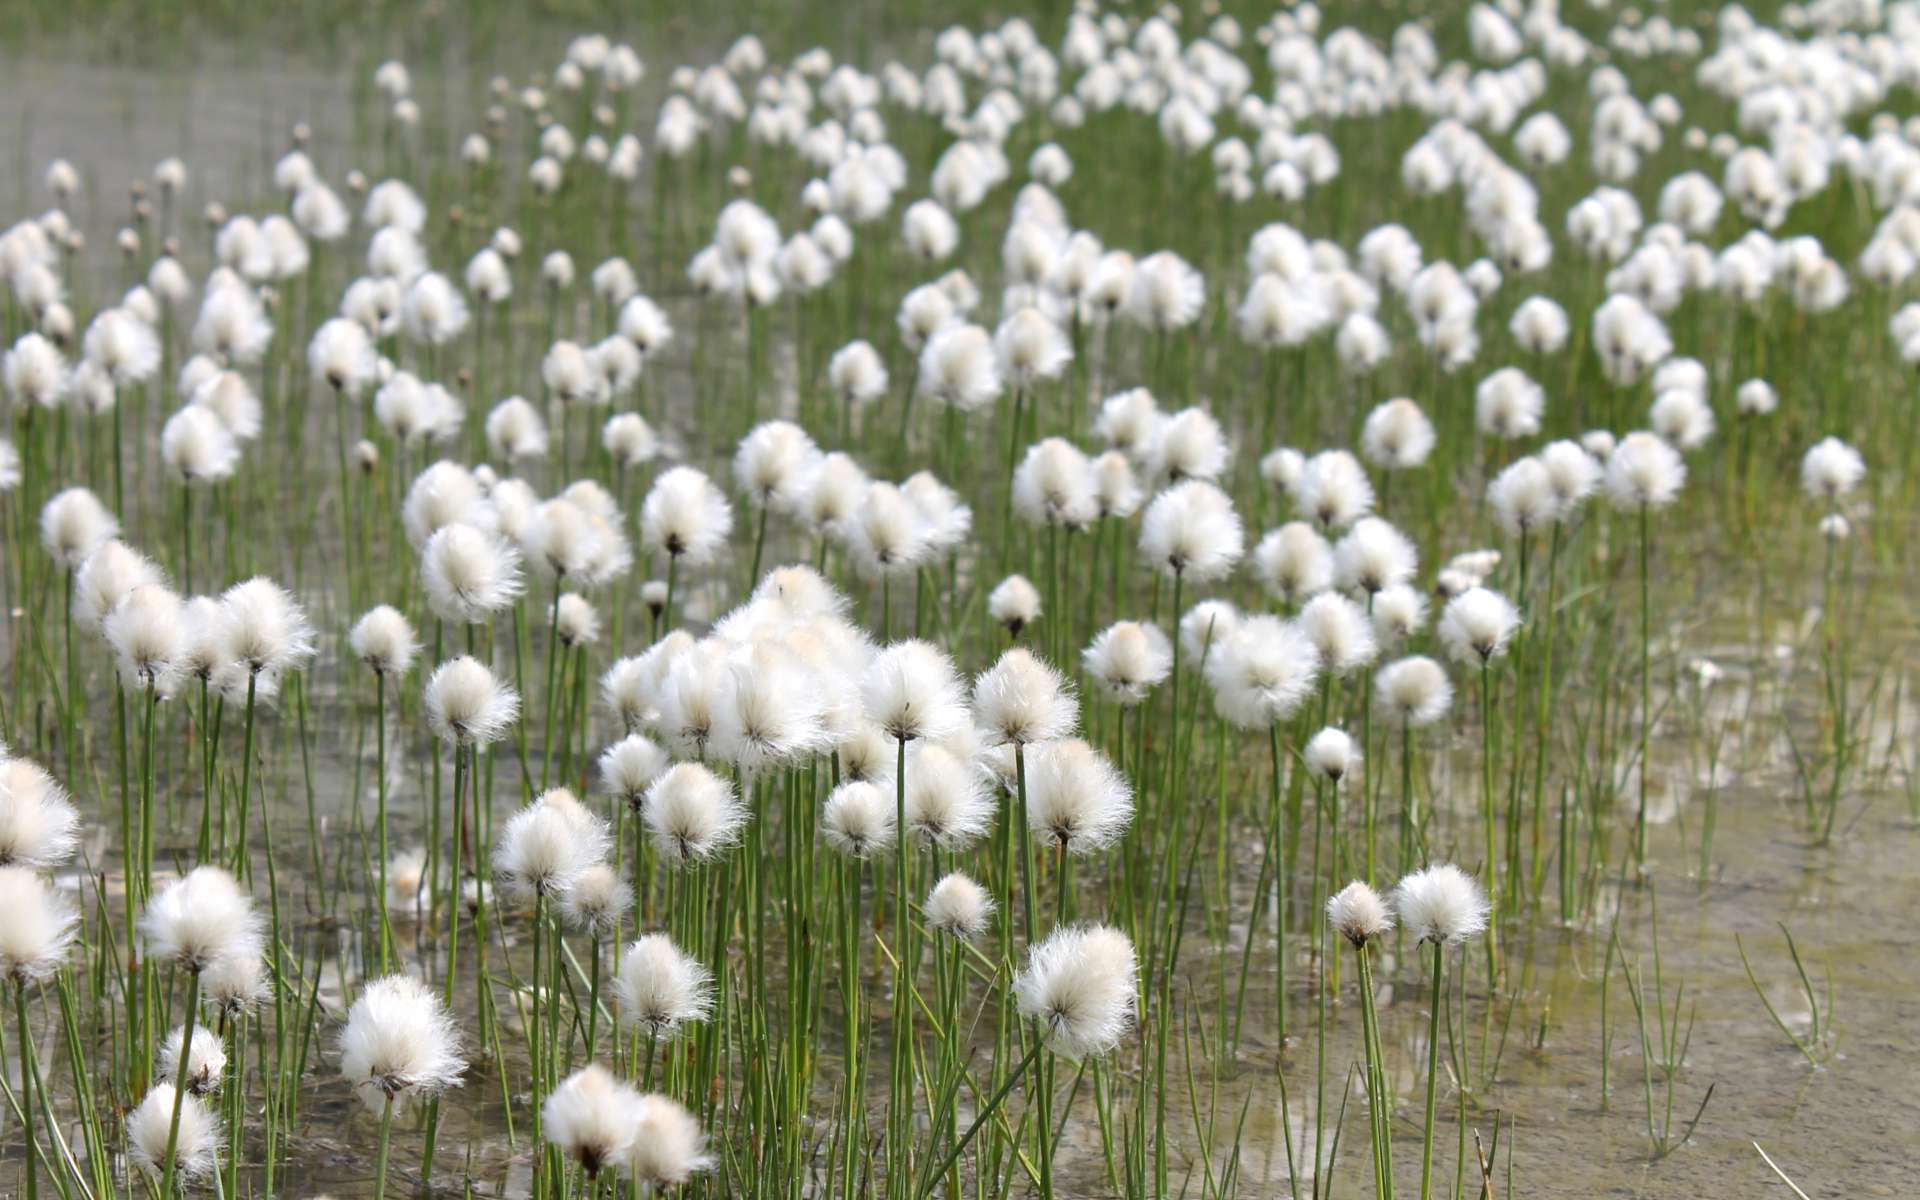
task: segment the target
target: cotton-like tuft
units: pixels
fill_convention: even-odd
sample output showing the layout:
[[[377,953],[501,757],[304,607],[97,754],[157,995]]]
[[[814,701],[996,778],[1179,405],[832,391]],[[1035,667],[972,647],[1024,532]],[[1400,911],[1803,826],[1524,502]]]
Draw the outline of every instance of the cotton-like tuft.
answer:
[[[1856,487],[1864,477],[1866,470],[1862,455],[1850,445],[1830,435],[1814,445],[1804,455],[1801,466],[1802,487],[1810,497],[1830,505],[1836,504]]]
[[[1423,942],[1455,946],[1486,928],[1490,910],[1488,902],[1479,884],[1453,864],[1443,863],[1412,872],[1403,877],[1395,889],[1393,899],[1401,927]]]
[[[26,865],[0,866],[0,975],[18,987],[48,980],[58,971],[76,935],[78,917],[71,904]]]
[[[126,1119],[129,1156],[133,1163],[156,1181],[165,1175],[168,1144],[172,1138],[175,1177],[193,1182],[213,1175],[217,1167],[217,1156],[221,1142],[220,1125],[206,1102],[191,1094],[177,1100],[175,1088],[167,1082],[155,1083]],[[177,1105],[180,1117],[176,1133],[172,1117]]]
[[[985,730],[990,739],[998,743],[1027,744],[1054,740],[1071,733],[1078,715],[1078,703],[1059,672],[1024,648],[1016,647],[1005,652],[993,666],[979,675],[974,682],[972,702],[975,724]]]
[[[1505,652],[1512,636],[1521,623],[1519,613],[1505,597],[1484,587],[1475,586],[1453,597],[1443,609],[1437,630],[1441,643],[1455,660],[1466,666],[1480,666]]]
[[[731,786],[699,763],[680,763],[666,770],[649,789],[644,806],[645,824],[658,854],[666,861],[678,864],[709,861],[735,844],[748,816]]]
[[[634,1133],[624,1164],[628,1173],[645,1187],[658,1191],[684,1186],[696,1175],[711,1170],[715,1162],[707,1150],[707,1138],[696,1117],[678,1102],[664,1095],[649,1094],[642,1096],[638,1105]]]
[[[1271,615],[1259,615],[1244,620],[1207,660],[1206,677],[1213,688],[1215,704],[1223,716],[1240,728],[1263,730],[1290,716],[1312,691],[1320,669],[1319,654],[1312,641],[1294,625]]]
[[[44,548],[67,570],[76,570],[92,556],[95,551],[119,534],[118,522],[93,493],[84,487],[70,487],[54,495],[42,507],[39,520],[41,542]]]
[[[1142,521],[1139,549],[1146,561],[1165,575],[1203,584],[1226,577],[1240,558],[1244,549],[1241,523],[1227,495],[1211,483],[1191,479],[1160,492],[1149,504]]]
[[[1438,439],[1431,422],[1417,404],[1406,398],[1397,398],[1385,402],[1370,412],[1363,426],[1361,440],[1362,452],[1368,461],[1386,470],[1404,470],[1424,465]]]
[[[707,1019],[712,1007],[712,978],[705,967],[676,946],[666,934],[656,933],[642,936],[627,946],[613,987],[622,1024],[656,1039],[671,1039],[687,1025]]]
[[[840,783],[827,797],[820,816],[820,826],[827,843],[836,850],[856,859],[867,858],[891,846],[897,836],[894,798],[871,783],[856,781]]]
[[[671,468],[656,478],[643,503],[640,519],[641,539],[650,549],[665,553],[691,567],[703,566],[715,559],[731,531],[733,518],[731,507],[717,487],[698,469],[683,466]]]
[[[1364,517],[1354,523],[1334,547],[1335,578],[1341,587],[1363,592],[1371,597],[1388,588],[1405,583],[1412,577],[1417,565],[1417,553],[1411,540],[1388,522],[1378,517]]]
[[[1321,729],[1309,739],[1303,751],[1303,757],[1309,769],[1337,783],[1360,764],[1360,755],[1351,738],[1345,731],[1330,727]]]
[[[1133,815],[1132,791],[1126,779],[1103,754],[1079,739],[1063,739],[1036,746],[1027,756],[1027,820],[1035,835],[1057,848],[1079,856],[1112,846],[1125,832]]]
[[[199,1096],[218,1090],[227,1061],[224,1045],[218,1033],[202,1024],[196,1024],[184,1073],[184,1081],[190,1095]],[[178,1025],[161,1042],[158,1054],[161,1076],[178,1085],[182,1080],[180,1048],[186,1032],[184,1025]]]
[[[988,891],[964,873],[956,871],[941,878],[931,889],[923,906],[928,926],[938,932],[962,941],[968,941],[985,934],[996,908]]]
[[[1366,884],[1357,880],[1350,883],[1327,901],[1326,910],[1329,922],[1335,930],[1356,947],[1364,947],[1367,942],[1390,931],[1392,927],[1392,918],[1386,904],[1375,890]]]
[[[1305,460],[1291,489],[1297,509],[1306,517],[1319,523],[1323,530],[1342,529],[1373,510],[1375,496],[1364,469],[1352,454],[1344,450],[1329,450],[1320,452]]]
[[[1171,672],[1171,643],[1158,626],[1123,620],[1099,632],[1083,652],[1082,667],[1104,692],[1122,705],[1130,707],[1142,703],[1151,689],[1165,680]]]
[[[245,956],[257,952],[263,937],[261,923],[251,901],[231,874],[218,867],[201,865],[166,887],[149,902],[140,922],[150,956],[174,960],[189,971],[202,972],[222,958]]]
[[[1506,467],[1487,485],[1487,501],[1497,521],[1510,536],[1522,537],[1553,522],[1559,512],[1559,499],[1550,473],[1539,459],[1529,456],[1518,459]]]
[[[9,756],[0,745],[0,867],[20,866],[39,869],[61,866],[72,856],[77,845],[79,816],[67,793],[49,773],[28,759]]]
[[[426,541],[421,557],[421,574],[430,608],[440,619],[480,625],[513,602],[523,591],[520,556],[510,545],[492,534],[461,521],[440,526]]]
[[[380,605],[370,610],[357,621],[349,633],[349,647],[355,657],[378,675],[397,677],[404,676],[421,647],[410,622],[396,609],[388,605]]]
[[[461,746],[486,746],[502,738],[519,715],[519,698],[512,688],[496,679],[490,667],[469,656],[461,656],[437,666],[424,688],[424,704],[430,729],[444,741]]]
[[[630,1086],[619,1081],[599,1063],[590,1063],[567,1076],[548,1094],[541,1107],[544,1139],[581,1166],[590,1188],[605,1168],[622,1160],[629,1153],[638,1121],[639,1094]]]
[[[1364,609],[1345,596],[1334,592],[1323,592],[1310,599],[1302,608],[1296,622],[1298,629],[1314,644],[1321,666],[1337,675],[1345,675],[1372,662],[1378,651],[1371,624]]]
[[[1685,465],[1676,449],[1653,432],[1636,431],[1621,438],[1606,461],[1605,486],[1615,507],[1629,510],[1643,507],[1651,509],[1663,508],[1675,499],[1686,478]]]
[[[398,1112],[457,1086],[466,1067],[453,1021],[436,992],[414,976],[391,975],[369,983],[349,1009],[341,1042],[341,1071],[367,1110],[379,1115],[390,1100]]]
[[[1048,1047],[1072,1059],[1111,1052],[1132,1027],[1135,1011],[1138,965],[1133,943],[1126,934],[1104,925],[1058,927],[1043,941],[1030,949],[1027,964],[1013,980],[1020,1014],[1040,1024]]]
[[[555,788],[543,793],[506,821],[493,850],[493,871],[505,894],[523,903],[534,903],[537,899],[564,900],[579,882],[583,874],[603,859],[609,847],[609,834],[604,821],[591,813],[566,788]]]

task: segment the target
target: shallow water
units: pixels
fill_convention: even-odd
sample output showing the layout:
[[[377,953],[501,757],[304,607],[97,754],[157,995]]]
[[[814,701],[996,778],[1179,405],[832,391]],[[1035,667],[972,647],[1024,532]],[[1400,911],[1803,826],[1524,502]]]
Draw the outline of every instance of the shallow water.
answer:
[[[1683,682],[1655,742],[1653,874],[1646,884],[1595,879],[1599,924],[1566,931],[1550,924],[1552,878],[1539,919],[1505,929],[1510,988],[1490,998],[1483,967],[1469,970],[1460,1050],[1477,1078],[1468,1147],[1500,1128],[1494,1192],[1518,1195],[1672,1197],[1757,1194],[1779,1187],[1750,1145],[1757,1140],[1810,1195],[1920,1195],[1912,1138],[1920,1107],[1913,1065],[1920,1024],[1912,914],[1920,905],[1904,773],[1882,750],[1913,744],[1913,706],[1883,703],[1870,757],[1842,806],[1840,841],[1817,847],[1800,819],[1793,753],[1775,711],[1787,693],[1787,725],[1809,736],[1816,648],[1800,627],[1809,597],[1798,592],[1807,546],[1785,539],[1742,571],[1709,554],[1661,584],[1674,603],[1674,665],[1709,657],[1727,672],[1697,708]],[[127,183],[167,152],[195,164],[194,199],[257,194],[290,122],[309,121],[319,149],[342,153],[364,115],[349,66],[233,50],[215,71],[91,64],[55,51],[23,61],[3,91],[20,101],[0,136],[0,160],[15,165],[9,208],[38,209],[40,167],[57,152],[79,164],[96,201],[84,222],[90,238],[111,238]],[[1294,1041],[1276,1047],[1271,954],[1256,950],[1239,1061],[1217,1080],[1194,1045],[1197,1106],[1183,1090],[1169,1099],[1169,1126],[1191,1165],[1173,1169],[1173,1190],[1199,1195],[1201,1124],[1212,1121],[1213,1169],[1222,1170],[1242,1111],[1241,1195],[1285,1195],[1288,1133],[1298,1158],[1312,1139],[1311,975],[1316,969],[1297,932],[1289,970]],[[278,803],[271,814],[287,861],[321,862],[293,896],[312,907],[318,879],[348,862],[356,802],[367,804],[371,759],[344,698],[338,646],[328,643],[311,686],[314,800],[309,810],[290,751],[291,713],[280,717]],[[1601,1093],[1602,1024],[1596,980],[1613,911],[1622,955],[1639,972],[1653,973],[1656,901],[1660,973],[1669,1000],[1682,985],[1691,1037],[1673,1089],[1672,1121],[1684,1126],[1713,1089],[1690,1140],[1656,1161],[1650,1148],[1638,1027],[1617,964],[1612,977],[1610,1089]],[[284,1177],[292,1194],[367,1192],[370,1132],[345,1088],[321,1066],[303,1092],[302,1127]],[[1421,964],[1395,942],[1379,968],[1391,1077],[1400,1091],[1394,1130],[1403,1193],[1415,1188],[1428,1016]],[[529,1183],[524,1156],[510,1164],[497,1075],[484,1073],[449,1107],[441,1147],[472,1146],[474,1174],[488,1193],[522,1194]],[[1820,986],[1829,972],[1840,1037],[1831,1059],[1812,1069],[1767,1018],[1734,947],[1739,934],[1771,999],[1791,1025],[1807,1016],[1778,925],[1790,928]],[[1476,844],[1477,744],[1462,732],[1433,767],[1466,859]],[[1245,928],[1227,928],[1218,958],[1195,936],[1188,960],[1192,1016],[1211,1031],[1221,982],[1236,982]],[[1884,687],[1910,668],[1915,645],[1909,620],[1876,603],[1856,626],[1857,654],[1887,664]],[[338,948],[322,976],[321,1001],[336,1014],[362,932],[302,917],[298,939]],[[334,523],[323,520],[299,588],[323,629],[339,629],[345,598],[324,588]],[[1108,1192],[1091,1122],[1069,1125],[1063,1174],[1078,1195]],[[1368,1194],[1358,1096],[1350,1104],[1332,1196]],[[450,107],[478,93],[477,71],[450,69],[423,84]],[[1330,1063],[1334,1092],[1358,1041],[1350,987]],[[1716,785],[1717,827],[1705,881],[1694,870],[1709,781]],[[1450,1187],[1458,1126],[1449,1100],[1437,1132],[1444,1183]],[[1237,855],[1234,890],[1246,911],[1258,852]],[[553,60],[557,41],[525,48],[533,63]],[[691,378],[679,376],[676,408],[691,412]],[[1724,728],[1717,769],[1708,769],[1705,746]],[[484,68],[518,74],[525,64],[489,58]],[[692,445],[704,432],[690,419],[675,433]],[[1657,1074],[1651,1084],[1664,1126],[1666,1088]],[[96,857],[110,844],[103,826],[87,843]],[[396,845],[422,834],[397,817]],[[1239,785],[1263,787],[1257,757]],[[1481,1065],[1489,1048],[1499,1061],[1490,1087]],[[1288,1116],[1272,1076],[1286,1070]],[[440,1180],[456,1178],[457,1164],[442,1156]]]

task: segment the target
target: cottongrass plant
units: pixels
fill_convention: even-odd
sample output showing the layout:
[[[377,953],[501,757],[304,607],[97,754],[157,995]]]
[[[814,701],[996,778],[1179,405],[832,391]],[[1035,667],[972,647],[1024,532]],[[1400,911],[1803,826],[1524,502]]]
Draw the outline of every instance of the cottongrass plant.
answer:
[[[43,983],[55,975],[61,968],[76,935],[77,915],[67,901],[26,866],[11,865],[0,868],[0,972],[14,987],[16,1053],[19,1069],[19,1086],[15,1097],[21,1114],[25,1144],[25,1194],[37,1197],[41,1151],[35,1133],[36,1082],[40,1074],[29,1026],[26,994],[28,986]],[[51,1113],[46,1097],[40,1097],[40,1106]]]
[[[1392,917],[1384,901],[1369,885],[1356,880],[1329,898],[1326,909],[1329,926],[1353,947],[1358,970],[1357,984],[1361,1001],[1363,1046],[1369,1104],[1370,1132],[1376,1198],[1389,1200],[1394,1193],[1392,1173],[1391,1124],[1393,1100],[1386,1084],[1383,1044],[1380,1037],[1369,945],[1393,929]]]
[[[426,1101],[437,1100],[447,1089],[458,1085],[466,1068],[453,1020],[438,996],[422,981],[409,975],[390,975],[371,982],[350,1007],[340,1042],[340,1068],[359,1100],[379,1121],[375,1174],[375,1196],[384,1196],[388,1172],[389,1148],[394,1115]],[[430,1161],[422,1169],[430,1172]]]
[[[1453,865],[1442,863],[1409,873],[1399,881],[1392,896],[1401,929],[1414,935],[1423,946],[1431,946],[1433,956],[1432,981],[1429,1002],[1427,1085],[1422,1147],[1421,1200],[1428,1200],[1432,1192],[1432,1168],[1439,1057],[1439,1015],[1445,992],[1444,976],[1446,951],[1486,929],[1491,908],[1477,882]]]

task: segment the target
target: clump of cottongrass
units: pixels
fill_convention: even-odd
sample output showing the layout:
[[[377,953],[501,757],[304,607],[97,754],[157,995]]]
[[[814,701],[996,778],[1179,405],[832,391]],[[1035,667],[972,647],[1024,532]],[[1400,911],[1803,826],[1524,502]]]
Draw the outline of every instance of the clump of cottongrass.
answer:
[[[34,1043],[29,1034],[25,993],[30,985],[43,983],[56,975],[75,937],[78,916],[69,903],[25,866],[0,866],[0,975],[13,984],[17,1038],[14,1052],[21,1072],[15,1097],[22,1116],[27,1158],[26,1173],[29,1195],[34,1194],[37,1175],[34,1160],[39,1153],[34,1131],[35,1089],[39,1073]],[[42,1094],[37,1102],[44,1107],[47,1098]]]
[[[1290,489],[1297,509],[1307,517],[1318,522],[1324,531],[1345,527],[1373,510],[1375,495],[1364,469],[1357,458],[1348,451],[1336,449],[1320,452],[1305,460]]]
[[[341,1072],[365,1107],[381,1117],[375,1186],[376,1198],[384,1194],[391,1126],[395,1112],[439,1097],[445,1090],[458,1085],[466,1066],[452,1018],[438,996],[419,979],[405,975],[391,975],[371,982],[350,1007],[341,1041]]]
[[[411,624],[403,614],[391,606],[383,604],[369,610],[355,624],[349,632],[349,647],[355,657],[380,677],[398,677],[406,674],[421,646]]]
[[[1477,882],[1454,865],[1442,863],[1409,873],[1396,886],[1393,897],[1401,927],[1432,948],[1433,958],[1429,1021],[1428,1074],[1422,1157],[1422,1197],[1430,1193],[1438,1075],[1438,1020],[1444,984],[1445,952],[1449,946],[1459,945],[1487,927],[1490,907]]]
[[[482,624],[514,601],[522,593],[521,559],[506,541],[464,522],[453,522],[436,529],[427,539],[421,553],[421,575],[430,608],[440,619],[472,624]]]
[[[989,616],[998,624],[1006,628],[1010,637],[1017,640],[1026,627],[1038,619],[1042,612],[1041,597],[1037,588],[1022,575],[1014,574],[1003,579],[990,593],[987,600]]]
[[[639,1094],[630,1086],[620,1082],[599,1063],[589,1063],[562,1080],[541,1104],[545,1139],[582,1167],[589,1190],[594,1189],[602,1170],[622,1160],[630,1151],[637,1125]]]
[[[1242,526],[1229,498],[1215,485],[1195,479],[1176,484],[1155,496],[1149,504],[1143,518],[1139,549],[1146,562],[1175,581],[1175,608],[1179,608],[1178,590],[1183,582],[1208,583],[1226,576],[1243,553]]]

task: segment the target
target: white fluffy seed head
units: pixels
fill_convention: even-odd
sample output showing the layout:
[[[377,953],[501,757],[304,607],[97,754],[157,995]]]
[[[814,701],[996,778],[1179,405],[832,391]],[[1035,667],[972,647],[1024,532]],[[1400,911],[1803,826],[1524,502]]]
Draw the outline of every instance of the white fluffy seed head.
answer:
[[[704,474],[693,467],[674,467],[657,477],[641,506],[641,540],[650,548],[681,560],[684,565],[696,567],[709,563],[718,554],[732,528],[733,512],[725,497]]]
[[[580,1165],[589,1182],[597,1180],[602,1170],[622,1160],[629,1153],[638,1117],[639,1095],[632,1087],[617,1080],[606,1068],[594,1062],[567,1075],[547,1096],[541,1106],[544,1139]]]
[[[1538,457],[1547,474],[1555,499],[1555,518],[1562,521],[1569,520],[1578,508],[1598,487],[1602,472],[1600,464],[1586,449],[1574,441],[1560,440],[1549,444],[1541,450]]]
[[[251,901],[230,873],[215,866],[201,866],[170,884],[149,902],[141,922],[150,956],[173,960],[189,971],[202,972],[220,959],[254,954],[262,942],[261,924]]]
[[[662,1190],[683,1186],[696,1175],[711,1170],[715,1162],[707,1149],[707,1138],[696,1117],[677,1101],[659,1094],[642,1095],[638,1105],[634,1133],[624,1164],[628,1173],[648,1188]]]
[[[0,867],[21,866],[38,869],[56,867],[66,862],[76,849],[79,816],[64,789],[49,773],[28,759],[8,756],[0,745]]]
[[[421,573],[430,609],[442,619],[471,624],[481,624],[515,600],[523,589],[520,557],[513,547],[497,536],[462,521],[441,526],[427,538],[421,557]]]
[[[680,865],[711,860],[735,843],[748,817],[732,786],[699,763],[680,763],[666,770],[649,789],[644,806],[645,825],[659,855],[666,861]]]
[[[499,403],[488,413],[485,423],[485,433],[488,447],[496,457],[510,463],[544,458],[548,450],[548,434],[545,422],[533,405],[520,396],[510,396]]]
[[[992,338],[982,327],[969,324],[947,324],[932,330],[920,352],[916,389],[944,406],[966,413],[981,410],[1000,395],[1002,386]]]
[[[740,442],[733,460],[733,471],[737,483],[753,507],[770,507],[783,512],[798,512],[821,453],[811,437],[795,423],[775,419],[756,426]]]
[[[617,413],[610,417],[603,428],[602,437],[603,446],[618,463],[628,469],[636,468],[652,460],[659,452],[657,437],[647,423],[638,413]]]
[[[1064,438],[1053,437],[1031,445],[1013,474],[1011,497],[1015,512],[1027,523],[1082,529],[1099,514],[1092,465],[1083,453]]]
[[[1432,724],[1444,716],[1452,701],[1452,688],[1444,669],[1433,659],[1423,656],[1412,656],[1390,663],[1380,671],[1376,680],[1377,699],[1385,711],[1409,727],[1420,727]]]
[[[1400,584],[1382,590],[1372,598],[1372,623],[1377,640],[1383,648],[1403,642],[1418,633],[1424,626],[1427,614],[1427,599],[1423,592],[1408,584]]]
[[[378,371],[378,357],[366,326],[356,319],[336,317],[323,322],[310,340],[307,351],[308,366],[315,380],[341,395],[350,398],[359,396],[374,380]]]
[[[1133,942],[1126,934],[1105,925],[1060,926],[1029,951],[1027,964],[1013,982],[1021,1015],[1039,1023],[1049,1047],[1073,1060],[1114,1050],[1133,1025],[1136,999],[1138,964]]]
[[[54,495],[42,507],[39,519],[42,546],[67,570],[79,569],[97,549],[118,535],[118,522],[93,493],[84,487],[70,487]]]
[[[1333,928],[1357,948],[1363,947],[1371,940],[1392,930],[1392,918],[1387,906],[1375,890],[1363,882],[1355,880],[1329,899],[1326,906],[1328,919]]]
[[[922,842],[952,852],[964,850],[986,833],[993,816],[993,803],[984,778],[955,753],[939,743],[921,741],[911,748],[906,760],[905,812],[908,831]]]
[[[665,933],[644,934],[626,947],[614,988],[621,1022],[656,1039],[671,1039],[687,1025],[707,1019],[712,1007],[712,980],[705,966],[678,948]]]
[[[1080,739],[1063,739],[1034,747],[1027,755],[1027,818],[1034,835],[1071,854],[1086,855],[1110,846],[1125,833],[1133,814],[1132,791],[1126,779],[1105,756]]]
[[[1181,615],[1177,631],[1180,649],[1190,670],[1202,669],[1214,649],[1222,644],[1240,627],[1240,613],[1227,601],[1216,599],[1199,601]]]
[[[832,848],[853,858],[865,859],[891,846],[897,836],[893,797],[872,783],[848,780],[832,790],[825,802],[820,819],[822,834]]]
[[[178,1085],[183,1081],[190,1095],[204,1095],[218,1089],[227,1060],[222,1040],[216,1032],[202,1024],[196,1025],[183,1072],[181,1060],[181,1045],[186,1033],[184,1025],[176,1026],[161,1042],[159,1047],[160,1075]]]
[[[1656,434],[1637,430],[1621,438],[1606,461],[1605,484],[1610,498],[1616,507],[1626,510],[1664,508],[1676,498],[1686,476],[1686,468],[1677,450]]]
[[[152,691],[156,696],[169,696],[181,672],[186,627],[181,599],[164,585],[146,584],[134,588],[108,613],[102,624],[102,632],[113,651],[122,678],[131,689]]]
[[[1266,614],[1246,619],[1207,659],[1206,676],[1213,689],[1215,704],[1223,716],[1240,728],[1264,730],[1291,715],[1311,692],[1321,665],[1315,645],[1296,625]]]
[[[461,656],[437,666],[425,685],[424,700],[429,726],[436,736],[449,743],[464,746],[488,746],[503,737],[518,716],[519,700],[513,689],[496,679],[490,667],[469,656]]]
[[[956,732],[968,721],[966,704],[952,660],[941,650],[925,641],[911,640],[889,645],[874,657],[861,678],[862,703],[867,717],[892,740],[942,739]]]
[[[303,609],[284,588],[262,575],[227,588],[221,597],[229,657],[257,678],[263,693],[270,695],[282,675],[302,667],[314,654],[314,634]]]
[[[1379,517],[1365,517],[1355,522],[1334,547],[1335,577],[1340,586],[1373,596],[1387,588],[1406,583],[1412,576],[1417,566],[1417,553],[1412,542],[1394,526]]]
[[[1041,615],[1041,597],[1037,588],[1021,574],[1008,575],[988,595],[988,610],[990,617],[1016,637]]]
[[[1335,449],[1320,452],[1304,460],[1290,489],[1297,509],[1305,517],[1316,522],[1325,530],[1345,527],[1373,510],[1375,496],[1371,484],[1359,460],[1348,451]]]
[[[1213,484],[1195,479],[1171,486],[1154,497],[1143,516],[1139,545],[1142,555],[1157,570],[1172,578],[1178,577],[1195,583],[1207,583],[1225,577],[1242,556],[1244,546],[1241,522],[1226,494]]]
[[[969,941],[985,933],[992,918],[995,906],[987,890],[963,872],[954,871],[941,878],[930,891],[924,905],[926,922],[935,931],[962,941]]]
[[[1346,596],[1330,591],[1317,594],[1302,607],[1297,622],[1298,628],[1314,644],[1322,667],[1337,675],[1345,675],[1372,662],[1378,651],[1371,624],[1364,609]]]
[[[598,938],[611,937],[635,902],[632,889],[607,862],[596,862],[581,870],[561,898],[560,909],[562,917],[571,928]]]
[[[1437,629],[1439,638],[1449,654],[1462,665],[1477,667],[1505,653],[1513,634],[1520,626],[1520,615],[1510,601],[1500,594],[1484,587],[1474,586],[1453,597],[1444,608]]]
[[[1083,667],[1103,691],[1122,705],[1130,707],[1143,702],[1152,688],[1165,680],[1171,672],[1171,643],[1158,626],[1123,620],[1099,632],[1083,653]]]
[[[390,1100],[398,1112],[457,1085],[466,1067],[453,1021],[435,990],[411,975],[390,975],[370,983],[350,1007],[341,1041],[341,1071],[367,1110],[379,1115]]]
[[[1003,653],[997,662],[975,679],[972,702],[975,725],[983,729],[991,742],[1021,744],[1051,741],[1070,734],[1079,713],[1076,699],[1059,672],[1024,648],[1016,647]]]
[[[163,426],[161,436],[161,455],[163,463],[180,481],[188,485],[217,483],[231,477],[239,464],[239,449],[233,435],[210,408],[190,404],[172,413]]]
[[[167,1082],[156,1083],[126,1118],[129,1155],[135,1165],[157,1180],[166,1174],[166,1158],[170,1137],[174,1148],[175,1176],[193,1182],[214,1174],[221,1140],[219,1123],[205,1102],[192,1094],[177,1099],[175,1088]],[[173,1118],[177,1106],[180,1115],[176,1133]]]
[[[57,972],[75,936],[78,918],[70,903],[25,865],[0,866],[0,975],[17,986],[48,979]]]
[[[1552,522],[1559,512],[1558,494],[1549,471],[1539,459],[1528,455],[1508,465],[1488,484],[1487,499],[1497,521],[1511,536],[1522,537]]]
[[[1801,484],[1810,497],[1831,506],[1836,504],[1855,488],[1865,476],[1866,467],[1859,451],[1837,438],[1829,436],[1812,446],[1804,455],[1801,466]]]
[[[404,615],[390,605],[380,605],[370,610],[357,621],[349,633],[349,646],[355,657],[378,675],[398,677],[406,673],[420,648],[414,629]]]
[[[1478,385],[1475,395],[1476,422],[1480,430],[1489,436],[1504,439],[1527,437],[1538,433],[1545,400],[1543,389],[1516,367],[1506,367],[1495,371]]]
[[[1387,470],[1407,470],[1424,464],[1436,444],[1437,436],[1432,423],[1416,403],[1406,398],[1396,398],[1383,403],[1370,412],[1363,426],[1361,442],[1363,455],[1373,464]]]
[[[566,788],[552,788],[510,817],[498,838],[493,853],[493,868],[504,893],[522,903],[534,903],[539,897],[563,902],[578,884],[584,872],[604,858],[610,838],[604,821],[587,810]]]
[[[1330,727],[1320,730],[1310,738],[1302,754],[1309,769],[1337,783],[1360,764],[1360,756],[1350,736],[1341,729]]]
[[[637,814],[644,802],[647,790],[667,768],[669,759],[665,751],[645,735],[636,732],[630,734],[608,747],[599,757],[598,764],[602,786],[607,793],[620,799]]]
[[[1404,876],[1395,888],[1393,899],[1401,927],[1423,942],[1455,946],[1486,928],[1490,907],[1479,883],[1452,864],[1444,863],[1427,867]]]

